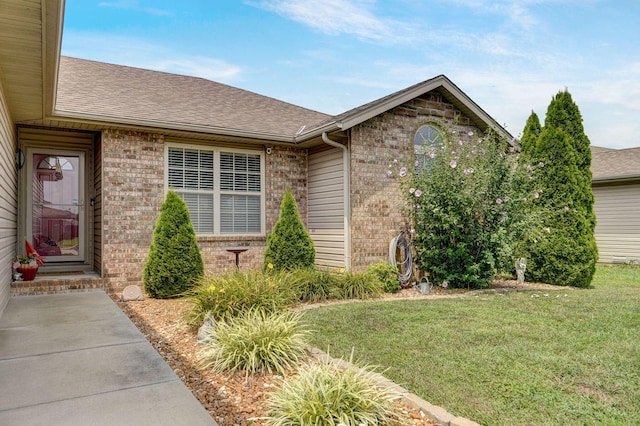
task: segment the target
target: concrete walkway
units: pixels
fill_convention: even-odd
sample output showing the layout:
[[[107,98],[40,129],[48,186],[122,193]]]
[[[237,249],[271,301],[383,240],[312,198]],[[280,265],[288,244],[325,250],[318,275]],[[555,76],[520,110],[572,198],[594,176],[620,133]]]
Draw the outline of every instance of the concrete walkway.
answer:
[[[41,296],[24,296],[11,298],[0,320],[0,425],[216,425],[216,423],[140,332],[109,297],[102,291]]]

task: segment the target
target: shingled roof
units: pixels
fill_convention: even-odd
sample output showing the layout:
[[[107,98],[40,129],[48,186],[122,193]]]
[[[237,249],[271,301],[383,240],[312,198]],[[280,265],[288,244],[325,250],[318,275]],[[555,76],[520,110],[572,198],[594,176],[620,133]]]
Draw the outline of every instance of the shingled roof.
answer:
[[[344,131],[371,118],[431,91],[437,91],[483,130],[490,126],[509,137],[509,133],[445,76],[441,75],[414,85],[335,116],[325,114],[234,87],[200,78],[67,57],[60,57],[56,105],[53,116],[63,121],[67,120],[160,129],[291,143],[301,143],[319,139],[323,133]]]
[[[592,147],[592,165],[591,163],[592,178],[594,183],[614,180],[618,181],[625,180],[640,180],[640,147],[636,148],[620,149],[609,149],[598,147]]]
[[[383,97],[329,118],[324,122],[317,123],[316,128],[323,128],[327,125],[333,124],[342,130],[346,130],[384,112],[394,109],[402,104],[432,91],[438,92],[464,114],[472,120],[474,124],[484,131],[490,127],[509,138],[513,137],[468,96],[444,75],[439,75]],[[315,129],[305,129],[301,136],[313,133]]]
[[[311,127],[314,123],[327,121],[331,116],[325,114],[237,88],[205,79],[67,57],[60,57],[57,99],[55,109],[56,115],[84,119],[143,125],[173,129],[197,129],[201,131],[215,133],[224,130],[243,134],[264,136],[291,141],[301,126]]]

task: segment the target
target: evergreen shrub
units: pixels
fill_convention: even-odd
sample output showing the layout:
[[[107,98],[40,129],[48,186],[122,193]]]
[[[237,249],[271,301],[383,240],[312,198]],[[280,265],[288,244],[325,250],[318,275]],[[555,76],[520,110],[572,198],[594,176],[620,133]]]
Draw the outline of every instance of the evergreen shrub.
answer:
[[[149,296],[156,298],[168,298],[180,296],[194,286],[198,278],[203,275],[204,266],[200,251],[197,243],[195,231],[190,218],[188,208],[182,199],[174,191],[169,191],[161,208],[160,215],[156,223],[148,259],[144,267],[143,276],[144,289]]]
[[[557,94],[552,100],[548,108],[543,129],[539,134],[532,155],[538,162],[545,165],[539,176],[538,184],[540,197],[535,201],[538,207],[545,210],[545,226],[549,234],[545,239],[530,247],[530,260],[527,265],[527,274],[533,280],[559,285],[582,287],[590,287],[598,257],[598,251],[595,239],[595,213],[593,208],[594,200],[591,184],[591,154],[588,137],[584,133],[581,116],[577,106],[566,89]]]
[[[263,270],[267,271],[279,271],[306,268],[312,268],[315,261],[315,248],[313,242],[300,217],[295,200],[289,188],[287,188],[280,207],[280,216],[273,229],[267,238],[267,244],[264,256]]]

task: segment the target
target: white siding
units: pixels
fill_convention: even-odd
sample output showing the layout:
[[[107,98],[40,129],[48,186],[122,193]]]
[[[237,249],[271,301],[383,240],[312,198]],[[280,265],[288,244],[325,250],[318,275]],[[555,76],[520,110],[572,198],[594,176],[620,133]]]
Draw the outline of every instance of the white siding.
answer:
[[[594,207],[597,220],[595,232],[599,251],[599,261],[604,263],[635,262],[640,262],[640,183],[628,185],[602,186],[593,188],[595,203]]]
[[[3,265],[0,269],[0,316],[8,301],[10,294],[10,287],[12,279],[10,265],[12,259],[15,254],[17,233],[17,173],[15,163],[16,139],[13,124],[10,119],[2,83],[0,78],[0,265]]]
[[[345,267],[344,192],[344,180],[342,156],[342,150],[335,148],[310,154],[308,169],[308,214],[307,221],[310,234],[316,249],[316,265],[327,268],[340,268]]]

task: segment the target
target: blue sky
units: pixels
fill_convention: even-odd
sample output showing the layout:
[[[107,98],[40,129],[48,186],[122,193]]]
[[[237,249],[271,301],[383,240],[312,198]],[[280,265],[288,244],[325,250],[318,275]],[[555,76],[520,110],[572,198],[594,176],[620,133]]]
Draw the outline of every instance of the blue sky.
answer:
[[[440,74],[445,74],[488,113],[517,137],[532,110],[543,120],[550,100],[560,90],[568,89],[582,111],[586,133],[594,145],[618,148],[640,147],[640,0],[335,0],[106,0],[66,0],[62,55],[207,78],[329,114],[337,114]]]

